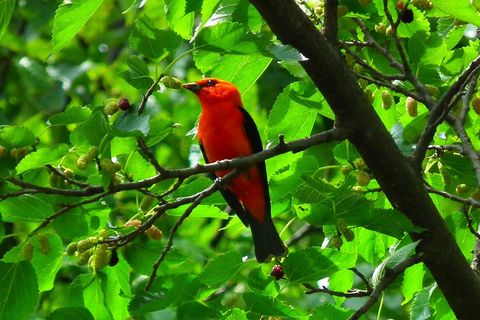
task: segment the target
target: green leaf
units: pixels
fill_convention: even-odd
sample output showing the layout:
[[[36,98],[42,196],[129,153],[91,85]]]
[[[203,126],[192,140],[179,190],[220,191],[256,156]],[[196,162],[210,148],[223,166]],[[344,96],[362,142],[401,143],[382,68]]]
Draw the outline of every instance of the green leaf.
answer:
[[[243,263],[242,258],[238,252],[234,251],[231,251],[227,253],[216,257],[212,260],[207,263],[199,277],[201,282],[206,285],[213,285],[219,283],[224,283],[236,274],[240,269]]]
[[[85,307],[88,309],[95,319],[102,319],[109,320],[113,318],[106,306],[105,295],[103,288],[103,284],[105,280],[105,275],[101,273],[95,274],[82,274],[78,276],[82,284],[83,288],[83,298]]]
[[[327,256],[323,252],[323,250],[318,247],[309,247],[311,248],[295,251],[287,256],[283,264],[285,274],[289,281],[293,283],[300,283],[319,280],[339,270],[339,267]]]
[[[186,0],[166,0],[167,18],[168,23],[171,29],[182,37],[183,39],[188,40],[191,38],[193,30],[194,24],[194,13],[192,12],[185,14],[186,4],[187,6]]]
[[[88,310],[88,309],[81,307],[65,307],[67,308],[63,308],[57,309],[46,317],[47,320],[63,320],[67,319],[72,320],[94,320],[93,316],[92,315]]]
[[[143,158],[139,152],[133,152],[129,157],[125,167],[125,172],[131,175],[134,181],[136,181],[144,179],[149,178],[155,175],[155,170],[152,165]]]
[[[23,195],[13,198],[8,198],[0,202],[0,211],[3,221],[12,222],[40,222],[53,213],[53,208],[51,204],[36,196],[30,195]]]
[[[143,60],[137,56],[131,55],[127,60],[127,64],[129,68],[128,74],[124,75],[127,81],[134,87],[141,90],[146,90],[151,87],[154,82],[152,78],[149,76],[149,72],[147,64]]]
[[[48,255],[42,252],[41,246],[38,235],[31,240],[34,248],[31,262],[37,276],[39,291],[42,292],[51,290],[54,286],[55,276],[62,266],[63,256],[63,246],[62,241],[58,235],[49,233],[40,235],[48,239],[49,247]]]
[[[149,125],[150,129],[148,135],[145,140],[146,145],[150,147],[156,145],[168,136],[173,130],[172,123],[171,119],[167,118],[164,114],[159,113],[159,114],[152,118],[150,118],[150,123]]]
[[[87,108],[88,107],[73,106],[60,113],[52,115],[47,122],[50,125],[64,125],[81,122],[87,120],[91,113],[91,109]]]
[[[53,52],[57,52],[67,45],[68,42],[75,37],[75,36],[96,11],[104,1],[102,0],[73,0],[69,3],[65,2],[60,5],[56,12],[54,21],[52,41],[53,45]]]
[[[403,305],[409,302],[414,296],[418,292],[422,289],[423,285],[423,280],[425,273],[425,271],[422,264],[419,263],[410,267],[405,270],[403,278],[402,286],[401,290],[404,297]]]
[[[186,14],[192,12],[200,11],[203,5],[203,0],[186,0],[186,4],[185,11]]]
[[[248,292],[243,294],[243,298],[247,306],[250,313],[258,317],[265,316],[277,317],[281,318],[290,319],[298,319],[305,318],[306,314],[299,309],[294,308],[282,302],[278,299],[274,300],[272,298]]]
[[[346,320],[352,315],[354,311],[335,306],[331,304],[322,304],[314,309],[310,318],[312,320]]]
[[[147,114],[143,114],[139,115],[132,107],[130,110],[121,114],[115,121],[112,126],[113,132],[116,136],[122,137],[135,136],[137,137],[142,136],[147,136],[149,131],[149,120],[150,116]]]
[[[395,251],[384,260],[374,271],[372,277],[372,281],[374,285],[378,284],[383,276],[386,270],[394,268],[397,265],[405,260],[410,256],[414,254],[416,246],[418,245],[420,241],[416,241],[408,244]]]
[[[267,124],[267,136],[270,141],[276,141],[279,135],[283,134],[286,140],[289,141],[305,137],[310,135],[317,115],[317,112],[292,99],[290,94],[292,84],[283,90],[278,96],[270,112]]]
[[[270,53],[272,56],[278,60],[287,61],[300,61],[305,60],[305,59],[299,51],[289,45],[271,45],[266,48],[266,51]]]
[[[29,263],[23,262],[12,264],[8,264],[0,262],[0,288],[3,288],[0,291],[0,319],[24,319],[30,314],[34,312],[39,294],[37,286],[37,282],[33,268]]]
[[[173,50],[179,46],[180,38],[174,33],[167,30],[160,30],[153,27],[150,21],[145,18],[141,18],[136,20],[135,26],[130,34],[129,41],[130,46],[138,51],[138,52],[151,59],[161,60],[169,54]]]
[[[27,146],[34,144],[36,140],[35,136],[31,130],[31,129],[24,127],[19,127],[7,126],[0,129],[0,144],[8,148],[19,148]]]
[[[14,10],[16,1],[14,0],[0,0],[0,40],[7,29],[12,15]]]
[[[459,20],[467,22],[476,25],[480,25],[480,15],[474,6],[472,6],[468,0],[431,0],[435,8],[439,9],[452,16]]]
[[[108,121],[106,116],[100,108],[95,110],[86,121],[76,128],[73,131],[70,136],[71,143],[77,147],[87,147],[81,151],[87,152],[90,146],[98,146],[102,143],[108,143],[103,139],[112,132]]]
[[[221,210],[217,207],[212,205],[198,205],[191,213],[189,217],[194,218],[205,218],[224,219],[228,219],[229,215],[225,211]],[[189,205],[186,205],[167,211],[168,216],[181,216]]]
[[[107,307],[110,311],[114,319],[126,319],[130,318],[128,310],[128,305],[130,301],[130,288],[129,279],[130,269],[127,263],[122,259],[119,263],[112,268],[108,267],[103,270],[106,275],[104,288],[105,294],[105,302]]]
[[[263,271],[261,267],[259,267],[249,272],[247,281],[249,288],[254,292],[261,294],[270,296],[274,298],[278,295],[279,291],[278,284],[276,280],[271,276],[267,274]]]
[[[226,314],[223,315],[225,320],[247,320],[247,313],[243,310],[237,308],[233,308],[233,309],[228,310]]]
[[[45,165],[54,163],[68,153],[68,145],[64,144],[60,144],[55,146],[39,148],[38,150],[29,154],[22,159],[16,167],[17,174],[20,174],[26,171],[33,169],[39,168]]]
[[[437,285],[435,284],[427,288],[422,289],[416,294],[410,309],[410,315],[411,319],[420,320],[426,320],[430,318],[431,314],[430,308],[429,304],[431,296]]]

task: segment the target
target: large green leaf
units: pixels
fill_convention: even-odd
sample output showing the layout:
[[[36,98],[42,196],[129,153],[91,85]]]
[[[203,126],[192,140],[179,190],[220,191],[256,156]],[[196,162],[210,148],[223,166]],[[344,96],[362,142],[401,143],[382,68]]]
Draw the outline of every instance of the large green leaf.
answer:
[[[0,202],[0,211],[3,221],[14,222],[40,222],[53,213],[53,209],[52,205],[39,197],[28,194],[13,198],[8,198]]]
[[[57,52],[67,45],[70,40],[78,33],[83,26],[97,10],[103,2],[103,0],[73,0],[70,2],[65,2],[61,4],[56,12],[53,28],[53,34],[52,38],[53,46],[53,51]]]
[[[245,302],[248,307],[250,313],[259,317],[263,316],[267,316],[290,319],[302,319],[306,317],[306,313],[302,312],[302,310],[294,308],[278,300],[273,300],[272,298],[257,294],[247,292],[243,294],[243,298]]]
[[[310,248],[297,251],[288,255],[283,264],[285,274],[289,281],[293,283],[300,283],[319,280],[339,270],[339,267],[326,255],[322,251],[319,247],[310,247]]]
[[[6,126],[0,129],[0,144],[8,148],[19,148],[31,145],[35,143],[35,136],[31,130],[31,129],[24,127],[20,127]]]
[[[62,241],[58,235],[49,233],[47,234],[42,234],[31,239],[33,246],[33,256],[31,262],[37,276],[39,291],[42,292],[51,290],[54,286],[54,282],[57,272],[61,269],[63,258],[63,246]]]
[[[23,262],[12,264],[8,264],[0,262],[0,292],[0,319],[24,319],[31,313],[33,313],[37,304],[37,299],[39,294],[37,286],[37,282],[33,268],[29,263]]]
[[[88,309],[81,307],[67,307],[65,308],[61,308],[57,309],[53,312],[47,316],[47,320],[63,320],[67,319],[72,320],[94,320],[93,316],[92,315],[88,310]]]
[[[178,34],[183,38],[187,40],[191,38],[193,32],[194,22],[194,12],[185,13],[186,5],[186,0],[166,0],[167,20],[172,30]]]
[[[219,283],[224,283],[236,274],[240,269],[243,263],[242,258],[238,252],[234,251],[231,251],[227,253],[216,257],[207,264],[204,268],[202,273],[199,277],[202,283],[208,285],[213,285]]]
[[[15,7],[16,0],[0,0],[0,39],[1,39],[8,26]]]
[[[349,318],[353,313],[353,311],[342,308],[329,304],[322,304],[314,309],[310,318],[312,320],[345,320]]]
[[[60,113],[55,114],[51,116],[48,120],[48,124],[53,125],[64,125],[74,123],[82,122],[88,119],[88,118],[91,113],[91,109],[87,108],[88,107],[73,106]]]
[[[152,59],[160,60],[167,56],[171,50],[173,50],[178,47],[180,40],[178,36],[171,31],[167,30],[161,30],[154,28],[150,22],[144,18],[142,18],[137,20],[135,26],[130,34],[129,41],[130,46],[145,56]]]
[[[476,8],[472,5],[469,0],[432,0],[434,7],[439,9],[454,17],[459,20],[463,21],[479,26],[480,24],[480,14]]]
[[[20,174],[28,170],[39,168],[47,164],[52,164],[58,160],[62,157],[67,153],[69,148],[66,144],[59,144],[52,147],[46,147],[40,148],[24,157],[16,167],[17,174]]]
[[[99,273],[95,275],[93,274],[82,274],[78,276],[79,279],[83,287],[83,298],[85,307],[88,309],[95,319],[103,319],[108,320],[113,319],[112,315],[108,309],[106,305],[104,286],[107,277],[103,274]]]

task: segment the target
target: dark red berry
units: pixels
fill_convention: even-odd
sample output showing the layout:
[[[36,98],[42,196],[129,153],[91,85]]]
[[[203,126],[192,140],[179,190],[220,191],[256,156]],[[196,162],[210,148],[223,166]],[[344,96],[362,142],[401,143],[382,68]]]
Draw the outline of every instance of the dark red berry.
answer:
[[[397,7],[400,11],[401,10],[405,9],[405,5],[403,1],[401,0],[399,0],[397,3]]]
[[[123,98],[121,98],[119,102],[119,108],[124,111],[126,111],[130,108],[130,104],[128,100],[129,99]]]
[[[399,14],[400,20],[405,23],[410,23],[413,21],[414,17],[413,11],[410,9],[404,9],[399,12]]]
[[[274,277],[277,280],[279,280],[283,278],[284,277],[284,273],[283,268],[281,265],[274,265],[273,267],[270,275]]]

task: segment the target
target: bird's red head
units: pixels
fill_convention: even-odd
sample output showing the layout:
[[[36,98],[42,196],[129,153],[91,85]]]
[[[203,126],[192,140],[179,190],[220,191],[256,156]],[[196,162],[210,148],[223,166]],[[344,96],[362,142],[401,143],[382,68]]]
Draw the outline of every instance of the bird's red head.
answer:
[[[241,106],[241,101],[240,94],[237,88],[232,84],[226,81],[220,79],[214,78],[206,78],[198,81],[194,83],[183,84],[183,87],[195,93],[199,99],[203,107],[211,106],[220,103],[230,102],[236,106]]]

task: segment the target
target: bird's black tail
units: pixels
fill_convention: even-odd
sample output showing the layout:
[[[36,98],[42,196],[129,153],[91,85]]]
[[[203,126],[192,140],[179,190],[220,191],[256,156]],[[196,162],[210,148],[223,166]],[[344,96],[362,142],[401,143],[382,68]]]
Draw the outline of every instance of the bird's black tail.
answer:
[[[266,260],[270,255],[277,256],[282,256],[287,252],[287,248],[280,238],[271,219],[267,218],[262,224],[254,219],[251,219],[250,224],[254,245],[256,258],[258,262],[262,262]]]

